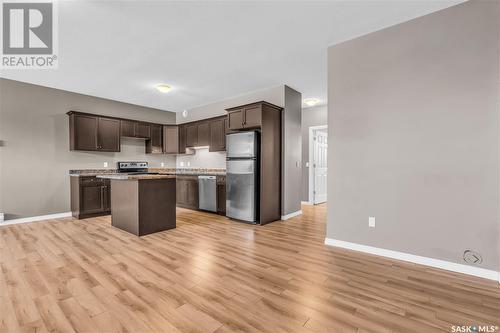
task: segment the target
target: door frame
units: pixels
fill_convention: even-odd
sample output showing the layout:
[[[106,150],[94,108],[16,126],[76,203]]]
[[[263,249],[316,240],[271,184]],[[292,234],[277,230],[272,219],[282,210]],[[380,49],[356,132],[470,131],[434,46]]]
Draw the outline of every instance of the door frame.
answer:
[[[320,125],[318,126],[310,126],[309,129],[309,167],[308,174],[309,180],[308,185],[309,183],[308,194],[308,203],[312,205],[314,205],[314,193],[313,195],[314,187],[314,170],[313,166],[314,160],[314,132],[317,130],[324,129],[328,129],[328,125]]]

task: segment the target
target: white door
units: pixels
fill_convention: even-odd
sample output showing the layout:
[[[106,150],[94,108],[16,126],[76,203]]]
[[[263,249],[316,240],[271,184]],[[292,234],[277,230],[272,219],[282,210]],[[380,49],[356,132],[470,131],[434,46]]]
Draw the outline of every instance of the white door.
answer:
[[[328,136],[326,130],[314,130],[313,155],[313,166],[314,176],[313,199],[313,204],[318,204],[323,203],[327,201],[327,166]]]

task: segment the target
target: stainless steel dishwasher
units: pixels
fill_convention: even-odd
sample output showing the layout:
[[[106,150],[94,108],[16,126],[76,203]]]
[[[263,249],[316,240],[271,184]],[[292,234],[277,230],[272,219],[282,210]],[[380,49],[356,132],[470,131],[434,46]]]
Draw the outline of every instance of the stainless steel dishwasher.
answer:
[[[216,176],[206,176],[198,175],[199,185],[199,209],[202,210],[214,212],[217,212],[217,203]]]

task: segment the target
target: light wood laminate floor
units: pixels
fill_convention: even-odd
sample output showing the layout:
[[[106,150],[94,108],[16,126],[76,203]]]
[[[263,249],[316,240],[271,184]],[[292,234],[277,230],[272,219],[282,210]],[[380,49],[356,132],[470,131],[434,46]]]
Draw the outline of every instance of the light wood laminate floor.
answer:
[[[110,216],[83,220],[65,219],[0,227],[0,332],[270,332],[450,332],[452,325],[479,324],[500,325],[500,287],[494,282],[330,247],[324,245],[326,206],[303,206],[304,215],[292,219],[263,226],[254,226],[233,222],[216,215],[179,209],[177,229],[138,238],[110,226]]]

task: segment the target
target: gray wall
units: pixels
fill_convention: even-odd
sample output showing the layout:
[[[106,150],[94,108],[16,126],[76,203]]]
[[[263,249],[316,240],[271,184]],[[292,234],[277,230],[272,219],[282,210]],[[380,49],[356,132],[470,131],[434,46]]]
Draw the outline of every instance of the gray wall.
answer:
[[[328,114],[327,105],[317,107],[305,108],[302,111],[302,123],[301,127],[302,139],[302,201],[308,201],[313,198],[309,198],[309,167],[305,166],[307,162],[313,162],[309,160],[309,128],[313,126],[318,126],[327,125],[328,118]]]
[[[170,167],[175,167],[175,157],[163,155],[146,155],[144,149],[144,141],[132,139],[122,140],[122,153],[112,153],[72,152],[69,149],[69,129],[67,111],[74,110],[162,123],[175,123],[175,113],[162,111],[49,88],[1,79],[0,104],[0,139],[5,143],[0,149],[1,156],[0,183],[0,194],[1,202],[0,211],[4,211],[9,219],[65,212],[70,211],[69,196],[69,182],[68,169],[103,168],[103,162],[108,162],[111,169],[118,160],[148,160],[151,166],[160,166],[161,161]]]
[[[499,269],[499,94],[499,41],[500,3],[496,1],[472,1],[328,48],[328,90],[329,160],[328,189],[329,195],[327,237],[367,245],[460,263],[464,249],[473,249],[483,254],[483,268]],[[377,228],[368,228],[368,216],[376,216]]]
[[[302,106],[302,100],[301,93],[285,85],[284,90],[284,109],[282,122],[283,146],[282,150],[283,157],[282,161],[283,165],[282,182],[282,215],[290,214],[301,210],[302,184],[300,180],[302,176],[302,163],[301,161],[302,155],[301,122]]]

